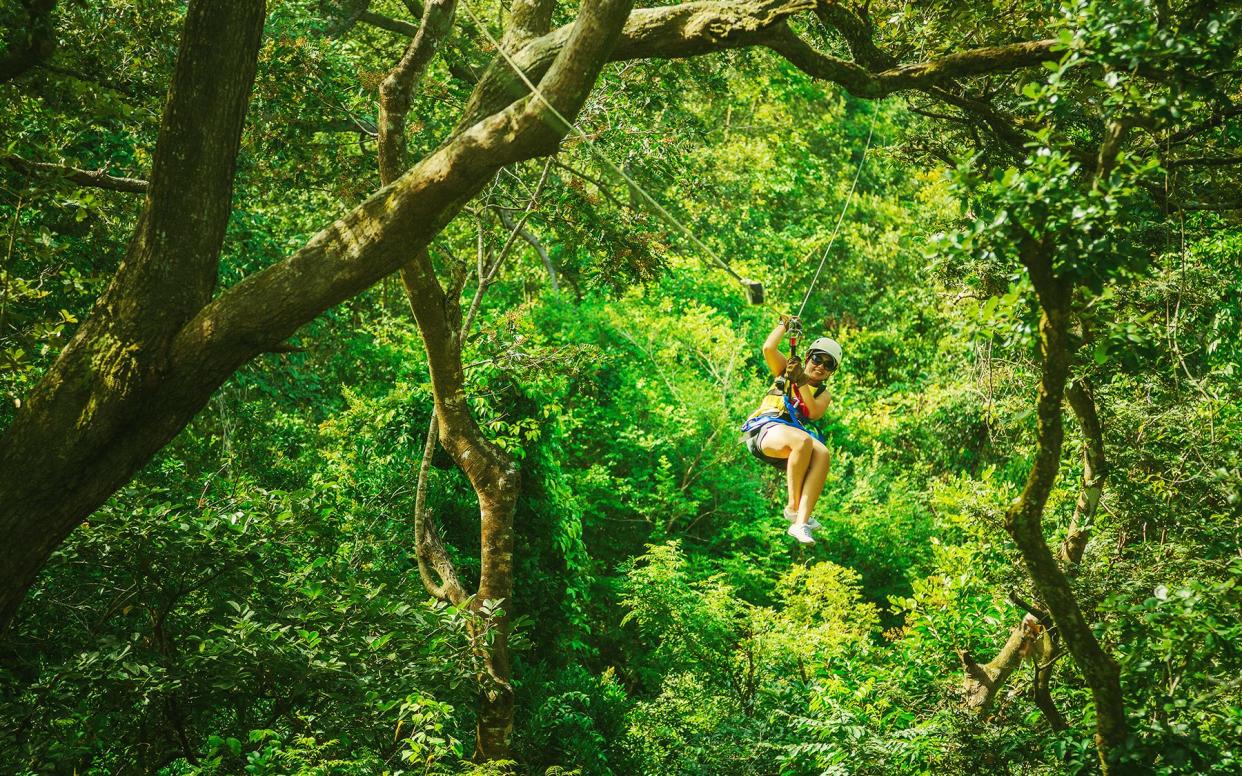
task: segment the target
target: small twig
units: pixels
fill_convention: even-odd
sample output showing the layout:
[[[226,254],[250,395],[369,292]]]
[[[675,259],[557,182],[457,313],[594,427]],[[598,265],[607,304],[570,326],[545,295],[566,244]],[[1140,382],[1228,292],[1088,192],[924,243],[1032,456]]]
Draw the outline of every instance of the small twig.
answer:
[[[614,195],[611,192],[607,186],[599,180],[588,175],[557,160],[552,160],[555,165],[592,184],[611,202],[621,209],[625,210],[631,208],[628,204],[623,202]]]

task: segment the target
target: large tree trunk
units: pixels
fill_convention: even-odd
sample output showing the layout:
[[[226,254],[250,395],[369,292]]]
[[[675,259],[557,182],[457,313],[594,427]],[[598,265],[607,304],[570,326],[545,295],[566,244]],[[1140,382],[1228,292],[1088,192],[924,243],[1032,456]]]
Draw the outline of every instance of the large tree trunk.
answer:
[[[39,569],[63,538],[171,438],[207,397],[153,391],[170,376],[169,349],[180,328],[210,300],[216,281],[216,262],[229,216],[236,154],[251,90],[265,12],[263,0],[197,1],[189,5],[173,78],[160,127],[150,185],[140,221],[120,267],[101,300],[18,413],[0,445],[0,534],[6,538],[0,556],[0,631],[8,623]]]
[[[1041,310],[1040,333],[1041,374],[1037,407],[1037,452],[1021,496],[1006,514],[1006,528],[1018,547],[1040,599],[1047,605],[1060,635],[1081,670],[1092,693],[1097,722],[1096,742],[1102,770],[1106,774],[1118,773],[1116,762],[1128,735],[1117,665],[1099,644],[1082,613],[1066,577],[1047,544],[1042,529],[1043,510],[1058,473],[1063,436],[1062,405],[1071,357],[1069,334],[1072,282],[1053,273],[1050,246],[1029,240],[1022,247],[1022,260],[1032,279]]]
[[[464,382],[456,299],[449,301],[427,262],[419,262],[402,267],[402,278],[427,351],[435,400],[435,410],[440,441],[467,477],[479,499],[481,550],[480,584],[473,604],[477,612],[486,604],[501,602],[508,609],[513,592],[513,518],[519,487],[519,472],[514,459],[485,437],[472,416],[463,388]],[[513,725],[513,699],[507,643],[509,615],[493,616],[483,611],[484,627],[494,629],[494,642],[484,650],[487,675],[481,694],[475,756],[480,759],[507,758]]]

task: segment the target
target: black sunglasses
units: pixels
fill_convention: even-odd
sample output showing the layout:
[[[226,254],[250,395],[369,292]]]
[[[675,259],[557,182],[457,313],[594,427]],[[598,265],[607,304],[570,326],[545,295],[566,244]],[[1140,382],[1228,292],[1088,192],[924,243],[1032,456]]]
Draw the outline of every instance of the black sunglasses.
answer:
[[[817,352],[809,353],[807,357],[809,362],[818,365],[822,365],[830,372],[836,371],[837,365],[836,360],[829,353]]]

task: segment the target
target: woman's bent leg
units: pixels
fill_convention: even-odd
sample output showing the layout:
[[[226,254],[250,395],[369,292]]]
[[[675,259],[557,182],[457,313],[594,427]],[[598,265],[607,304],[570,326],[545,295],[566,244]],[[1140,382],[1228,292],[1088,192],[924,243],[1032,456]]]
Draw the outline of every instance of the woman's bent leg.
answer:
[[[823,488],[829,468],[830,460],[830,452],[821,442],[813,442],[811,446],[810,461],[801,487],[798,508],[798,522],[805,522],[809,520]]]
[[[761,448],[765,455],[778,458],[787,458],[788,508],[801,512],[800,505],[803,498],[804,483],[808,477],[813,460],[814,440],[804,432],[788,426],[780,426],[769,429],[761,439]],[[800,517],[799,522],[805,522],[807,517]]]

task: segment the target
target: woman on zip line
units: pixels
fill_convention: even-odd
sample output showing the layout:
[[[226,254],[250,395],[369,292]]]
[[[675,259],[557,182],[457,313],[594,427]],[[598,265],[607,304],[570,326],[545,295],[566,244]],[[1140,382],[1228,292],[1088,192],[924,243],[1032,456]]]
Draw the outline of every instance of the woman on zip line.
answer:
[[[782,314],[778,323],[765,340],[762,350],[766,364],[776,378],[775,383],[742,428],[744,441],[753,456],[787,472],[788,498],[783,514],[792,524],[786,532],[802,544],[814,544],[811,530],[821,526],[811,515],[820,495],[829,469],[830,455],[821,438],[804,424],[822,417],[830,401],[826,381],[837,370],[842,354],[841,345],[826,336],[816,339],[807,349],[805,366],[795,353],[796,341],[801,328],[798,318]],[[786,358],[778,349],[786,333],[791,333],[790,357]]]

